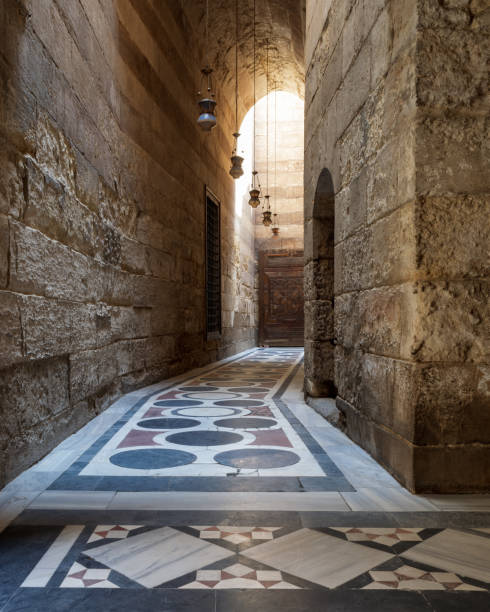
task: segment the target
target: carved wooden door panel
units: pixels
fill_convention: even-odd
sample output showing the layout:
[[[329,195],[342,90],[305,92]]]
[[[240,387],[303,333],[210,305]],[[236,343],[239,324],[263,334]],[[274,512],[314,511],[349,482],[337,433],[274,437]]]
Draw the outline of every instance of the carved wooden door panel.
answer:
[[[303,346],[304,324],[303,262],[303,252],[299,251],[262,252],[259,265],[259,300],[260,304],[259,315],[259,343],[278,346]]]

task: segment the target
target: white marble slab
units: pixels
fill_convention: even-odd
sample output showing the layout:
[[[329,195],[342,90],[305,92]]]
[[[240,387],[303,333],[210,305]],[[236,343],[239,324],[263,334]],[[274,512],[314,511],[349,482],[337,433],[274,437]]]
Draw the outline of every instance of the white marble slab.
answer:
[[[490,582],[490,539],[464,532],[447,529],[408,550],[402,556],[408,559],[440,568],[458,575],[470,577],[479,580]]]
[[[318,511],[350,511],[339,493],[335,492],[304,492],[300,493],[286,492],[282,493],[270,492],[205,492],[170,492],[141,492],[137,493],[123,492],[117,492],[109,505],[108,509],[127,510],[131,509],[148,510],[230,510],[234,511],[261,510]]]
[[[329,588],[334,588],[346,582],[393,557],[391,553],[383,552],[339,539],[310,529],[303,529],[242,552],[243,555],[286,572]]]
[[[220,560],[234,555],[234,553],[216,545],[188,535],[168,527],[163,527],[126,539],[85,551],[87,555],[150,589],[163,583]]]
[[[67,525],[39,561],[21,585],[23,587],[45,587],[64,558],[79,536],[83,529],[83,525]]]
[[[353,511],[385,511],[389,512],[398,511],[409,511],[413,512],[424,511],[437,511],[438,508],[422,497],[410,494],[409,492],[401,488],[383,487],[378,488],[360,488],[354,492],[343,492],[342,495],[346,502]]]
[[[424,495],[423,497],[439,509],[447,511],[477,511],[486,512],[490,511],[490,495],[486,494],[463,494],[459,495]]]
[[[49,490],[42,493],[29,504],[29,509],[77,509],[100,510],[106,509],[109,505],[110,501],[114,498],[116,492],[110,491],[67,491]]]

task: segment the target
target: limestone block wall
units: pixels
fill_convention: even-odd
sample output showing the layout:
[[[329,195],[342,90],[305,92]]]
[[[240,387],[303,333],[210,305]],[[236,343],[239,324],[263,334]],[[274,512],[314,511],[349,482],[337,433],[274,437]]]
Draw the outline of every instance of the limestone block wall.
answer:
[[[490,487],[490,446],[488,358],[484,350],[484,321],[488,314],[488,152],[488,110],[486,72],[484,57],[488,57],[488,14],[483,3],[391,0],[334,0],[330,2],[307,1],[305,148],[305,235],[312,235],[320,226],[315,219],[315,195],[322,170],[327,169],[333,181],[334,233],[334,259],[330,266],[314,257],[305,265],[307,301],[313,309],[325,292],[325,280],[335,266],[333,333],[331,343],[320,336],[315,351],[308,349],[305,359],[307,390],[333,378],[346,431],[413,491],[476,491]]]
[[[255,247],[257,258],[262,251],[280,249],[303,250],[304,243],[303,220],[304,112],[304,103],[301,98],[285,92],[278,92],[276,102],[272,91],[269,95],[269,189],[271,207],[278,215],[280,234],[274,238],[270,229],[262,225],[262,207],[257,208],[255,212]],[[266,191],[266,117],[267,103],[265,97],[257,102],[256,111],[256,166],[262,186],[262,196]],[[275,127],[275,117],[277,111],[277,124]],[[276,164],[273,163],[276,154]]]
[[[235,224],[233,182],[228,173],[233,123],[226,96],[219,98],[219,127],[210,135],[202,135],[195,124],[199,37],[176,3],[147,0],[5,0],[0,9],[0,486],[49,451],[55,444],[89,420],[123,392],[248,348],[255,343],[253,225],[247,218]],[[221,200],[223,277],[223,332],[220,340],[206,341],[204,330],[204,184]]]

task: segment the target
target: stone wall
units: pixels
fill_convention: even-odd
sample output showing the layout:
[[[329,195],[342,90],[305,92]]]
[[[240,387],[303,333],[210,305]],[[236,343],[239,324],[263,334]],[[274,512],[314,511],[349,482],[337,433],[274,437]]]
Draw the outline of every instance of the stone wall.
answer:
[[[269,189],[271,208],[277,215],[280,231],[278,236],[273,236],[271,229],[262,225],[262,206],[255,210],[255,247],[257,258],[262,251],[280,249],[303,250],[304,243],[303,220],[303,200],[304,132],[304,101],[299,97],[279,91],[275,102],[275,93],[269,93]],[[256,166],[262,186],[262,195],[266,194],[266,120],[267,98],[262,98],[256,104]],[[277,124],[275,127],[275,115],[277,111]]]
[[[200,133],[195,123],[199,40],[196,32],[176,3],[147,0],[5,0],[0,7],[0,395],[0,485],[47,453],[55,444],[89,420],[123,392],[248,348],[255,344],[253,226],[249,220],[236,224],[233,183],[228,174],[233,122],[226,95],[219,98],[219,127],[210,135]],[[204,184],[222,201],[223,334],[219,340],[206,341],[204,330]]]
[[[490,397],[487,355],[484,350],[484,321],[488,314],[488,203],[489,199],[487,70],[489,14],[478,1],[396,0],[311,0],[307,2],[305,134],[305,231],[315,232],[315,194],[321,171],[327,169],[332,178],[335,216],[334,249],[335,282],[334,327],[331,335],[319,326],[316,350],[306,347],[307,386],[320,388],[333,377],[338,395],[337,401],[347,432],[409,488],[418,491],[477,491],[490,487]],[[307,307],[314,308],[326,292],[324,279],[331,274],[331,266],[319,266],[314,254],[306,269]],[[329,358],[335,352],[334,365]]]

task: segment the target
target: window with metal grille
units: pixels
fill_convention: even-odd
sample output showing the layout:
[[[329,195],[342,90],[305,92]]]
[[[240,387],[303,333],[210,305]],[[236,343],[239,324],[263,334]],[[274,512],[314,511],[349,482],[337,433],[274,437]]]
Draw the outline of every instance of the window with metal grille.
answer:
[[[208,191],[206,193],[206,329],[208,337],[221,334],[221,263],[220,240],[220,207],[219,202],[212,197]]]

